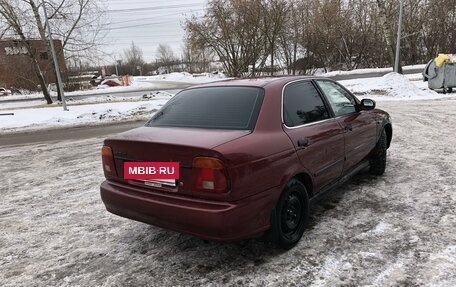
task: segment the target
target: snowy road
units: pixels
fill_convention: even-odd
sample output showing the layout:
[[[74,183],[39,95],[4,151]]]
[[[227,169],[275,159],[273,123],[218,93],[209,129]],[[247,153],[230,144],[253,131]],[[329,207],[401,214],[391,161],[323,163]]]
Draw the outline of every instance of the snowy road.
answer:
[[[27,132],[4,135],[0,137],[0,148],[3,146],[16,145],[20,145],[44,142],[48,142],[50,144],[49,142],[56,142],[64,140],[86,139],[95,137],[108,135],[110,134],[123,132],[144,125],[145,121],[130,121],[128,122],[123,122],[104,125],[100,125],[77,127],[71,127],[64,129],[50,129],[37,132]]]
[[[114,216],[106,212],[99,196],[98,187],[103,178],[99,154],[102,138],[1,148],[0,153],[0,190],[2,197],[0,204],[0,281],[2,286],[152,286],[247,285],[354,286],[361,285],[382,286],[456,286],[456,100],[443,100],[408,102],[382,102],[377,105],[392,113],[394,129],[394,139],[388,155],[389,164],[385,175],[379,178],[364,174],[340,188],[337,192],[314,208],[312,223],[299,244],[288,252],[277,251],[264,243],[254,240],[231,244],[208,243],[193,237],[179,234]]]

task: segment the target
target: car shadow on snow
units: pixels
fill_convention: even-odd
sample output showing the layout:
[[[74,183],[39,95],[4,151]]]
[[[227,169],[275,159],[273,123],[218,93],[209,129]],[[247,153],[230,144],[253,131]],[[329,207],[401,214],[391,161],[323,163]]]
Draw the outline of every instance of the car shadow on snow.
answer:
[[[244,273],[250,269],[254,270],[259,266],[275,260],[283,254],[289,252],[280,249],[267,242],[263,238],[259,238],[229,243],[224,243],[208,241],[189,235],[179,233],[144,224],[138,223],[130,231],[125,233],[117,239],[123,242],[126,252],[135,257],[142,262],[150,262],[152,266],[156,262],[160,262],[160,269],[166,270],[172,268],[175,272],[184,274],[190,272],[197,276],[205,276],[209,273],[219,273],[227,270],[238,271]],[[311,230],[319,223],[321,218],[329,211],[338,206],[339,202],[344,199],[346,193],[365,185],[375,185],[378,178],[371,175],[366,171],[362,172],[338,188],[330,192],[311,206],[311,215],[307,229]]]
[[[141,224],[137,224],[134,228],[135,235],[125,234],[117,239],[124,240],[123,244],[126,249],[127,264],[142,266],[147,266],[145,271],[134,268],[136,274],[162,274],[164,280],[173,280],[178,277],[184,280],[201,280],[212,279],[224,284],[233,280],[239,273],[246,274],[271,261],[285,251],[275,248],[269,243],[256,239],[245,240],[237,242],[227,243],[208,241],[192,236]],[[170,275],[169,270],[173,270],[173,276]]]

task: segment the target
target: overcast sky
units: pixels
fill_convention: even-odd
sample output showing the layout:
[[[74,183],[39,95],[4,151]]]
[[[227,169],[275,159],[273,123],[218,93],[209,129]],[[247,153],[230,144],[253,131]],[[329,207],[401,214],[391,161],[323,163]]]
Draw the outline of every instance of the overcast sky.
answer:
[[[155,60],[157,47],[159,43],[169,44],[173,49],[176,55],[180,56],[184,35],[184,31],[182,25],[185,20],[193,14],[201,16],[204,11],[206,0],[107,0],[107,15],[110,21],[105,39],[106,45],[103,46],[103,50],[111,54],[106,61],[111,61],[110,58],[115,58],[119,59],[123,53],[124,49],[131,46],[132,41],[143,50],[145,60],[148,62]]]

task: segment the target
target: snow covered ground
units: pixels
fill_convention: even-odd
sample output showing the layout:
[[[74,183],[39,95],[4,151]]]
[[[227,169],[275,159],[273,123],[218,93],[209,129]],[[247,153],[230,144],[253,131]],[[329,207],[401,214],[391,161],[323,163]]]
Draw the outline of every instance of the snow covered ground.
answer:
[[[0,285],[7,287],[36,286],[300,286],[425,286],[448,287],[456,286],[456,180],[456,99],[435,100],[393,102],[385,101],[378,102],[378,106],[393,115],[394,137],[388,156],[387,172],[381,178],[362,173],[312,209],[312,222],[299,244],[288,252],[280,251],[263,242],[252,240],[231,244],[213,243],[115,216],[106,211],[99,196],[99,184],[104,180],[99,156],[103,138],[98,138],[5,147],[0,148],[0,195]]]
[[[144,120],[148,119],[156,111],[168,101],[170,96],[166,95],[139,101],[135,100],[131,101],[89,104],[83,104],[69,105],[69,111],[64,111],[61,106],[32,108],[23,108],[0,112],[12,112],[15,116],[2,116],[0,124],[0,129],[1,133],[21,132],[67,127],[96,125],[127,121]]]
[[[368,97],[378,101],[392,101],[415,100],[440,99],[443,98],[451,98],[456,96],[456,94],[445,94],[428,89],[428,83],[423,81],[421,74],[417,74],[403,75],[395,73],[389,73],[382,77],[338,81],[360,98]]]
[[[138,85],[145,82],[166,81],[176,82],[193,83],[197,84],[223,80],[227,79],[223,73],[212,74],[210,73],[192,74],[184,72],[174,73],[150,76],[135,77],[135,83]]]
[[[385,72],[390,73],[388,72],[393,72],[393,68],[367,68],[365,69],[358,69],[347,71],[332,71],[327,73],[321,74],[319,75],[323,76],[327,76],[346,75],[357,75],[375,72]],[[420,69],[424,70],[426,64],[420,64],[418,65],[413,65],[405,66],[403,67],[403,71],[411,70]]]
[[[14,113],[14,116],[1,116],[0,127],[0,133],[7,133],[22,132],[55,128],[103,124],[135,120],[146,120],[173,95],[166,92],[154,92],[146,95],[146,97],[113,97],[108,94],[82,98],[70,97],[68,101],[69,111],[64,111],[59,104],[55,104],[50,107],[40,102],[34,106],[26,102],[0,103],[0,113]],[[368,97],[378,101],[419,100],[447,98],[456,97],[451,94],[446,95],[427,89],[427,82],[423,82],[420,74],[402,75],[394,73],[389,73],[382,77],[339,81],[360,98]],[[193,78],[195,82],[205,82],[224,79],[222,75],[204,75],[200,77],[192,77],[184,73],[136,78],[136,82],[144,82],[158,80],[189,81]]]
[[[114,216],[106,211],[99,196],[99,185],[103,180],[100,158],[101,138],[1,147],[0,152],[0,195],[0,281],[2,286],[208,286],[294,286],[456,286],[456,194],[456,155],[453,148],[456,144],[456,100],[454,96],[429,91],[419,74],[403,76],[391,73],[379,78],[340,81],[361,98],[369,97],[377,100],[378,107],[390,112],[393,118],[394,136],[388,155],[388,166],[384,177],[373,177],[364,172],[313,207],[311,224],[299,244],[286,253],[256,239],[230,244],[213,243]],[[0,113],[14,112],[16,116],[0,116],[0,131],[2,135],[12,132],[38,130],[148,118],[173,95],[163,93],[153,93],[144,98],[97,96],[69,101],[70,111],[65,112],[57,104],[51,107],[44,105],[22,107],[0,104]],[[153,78],[138,79],[145,82],[158,80]]]
[[[224,80],[228,79],[223,73],[213,74],[209,73],[193,74],[183,72],[181,73],[172,73],[163,75],[131,77],[132,81],[130,86],[122,86],[110,87],[105,85],[101,85],[95,88],[89,90],[69,92],[64,94],[68,97],[74,97],[90,95],[108,95],[111,93],[125,93],[135,91],[145,91],[165,89],[169,86],[173,87],[180,84],[183,88],[192,84],[198,84]],[[4,96],[0,97],[0,102],[11,100],[29,99],[42,99],[43,97],[41,93],[32,93],[30,94]],[[55,92],[51,92],[55,96]]]

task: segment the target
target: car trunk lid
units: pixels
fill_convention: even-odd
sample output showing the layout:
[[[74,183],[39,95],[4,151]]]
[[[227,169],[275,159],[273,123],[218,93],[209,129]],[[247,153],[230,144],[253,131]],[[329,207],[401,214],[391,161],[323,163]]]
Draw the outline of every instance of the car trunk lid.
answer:
[[[223,161],[223,155],[213,150],[217,146],[239,138],[248,135],[251,131],[235,130],[224,130],[177,128],[150,127],[143,127],[122,133],[105,140],[104,144],[112,148],[117,176],[116,181],[128,184],[141,186],[158,191],[172,192],[184,194],[195,194],[192,190],[192,162],[195,157],[210,157],[217,158]],[[179,179],[174,182],[169,180],[164,182],[157,181],[131,180],[125,180],[123,168],[124,162],[179,162]]]

